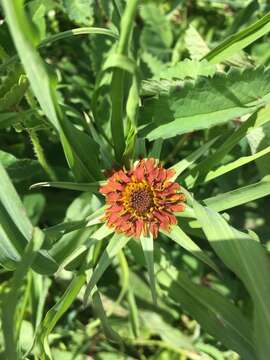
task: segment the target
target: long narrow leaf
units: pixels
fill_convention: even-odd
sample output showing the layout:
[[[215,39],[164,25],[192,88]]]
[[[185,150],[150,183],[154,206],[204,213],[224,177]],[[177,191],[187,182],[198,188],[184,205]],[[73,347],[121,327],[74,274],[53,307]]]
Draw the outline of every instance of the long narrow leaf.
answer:
[[[26,214],[25,210],[21,201],[4,168],[0,162],[0,176],[1,180],[0,193],[0,213],[1,223],[0,236],[1,246],[4,250],[1,255],[1,262],[3,265],[6,263],[11,265],[14,261],[19,260],[19,255],[23,253],[25,247],[32,238],[33,231],[33,227]],[[45,274],[53,274],[57,269],[57,265],[53,258],[50,257],[49,254],[44,251],[40,251],[37,256],[33,264],[33,267],[37,272]]]
[[[154,268],[154,243],[153,238],[150,234],[149,236],[141,236],[140,241],[141,239],[141,243],[145,258],[147,268],[148,272],[151,291],[154,304],[157,304],[157,299],[156,286]]]
[[[88,298],[90,295],[94,287],[97,283],[105,271],[112,261],[115,256],[126,244],[129,240],[126,236],[122,236],[118,234],[115,234],[109,242],[109,243],[103,253],[95,269],[94,270],[90,280],[88,284],[87,285],[84,296],[84,304],[86,305]]]
[[[218,63],[228,59],[233,55],[246,47],[270,31],[270,13],[267,13],[266,15],[256,22],[252,24],[245,29],[236,34],[233,35],[227,39],[210,52],[204,57],[207,60],[211,63]]]
[[[217,255],[221,258],[228,268],[232,270],[242,281],[245,285],[253,301],[254,309],[254,315],[253,319],[254,329],[254,342],[256,346],[259,359],[267,359],[267,355],[270,351],[269,337],[270,327],[270,315],[269,311],[270,295],[270,279],[268,275],[270,272],[270,266],[269,259],[262,245],[246,234],[244,234],[229,226],[222,216],[217,213],[213,210],[202,206],[194,200],[194,210],[206,236]]]
[[[2,316],[3,326],[2,324],[5,343],[5,358],[8,360],[17,360],[21,359],[21,355],[20,350],[18,347],[19,343],[18,335],[16,327],[16,308],[18,304],[19,296],[24,279],[32,264],[36,256],[38,251],[42,245],[44,238],[42,231],[37,228],[35,228],[32,239],[30,241],[27,246],[20,262],[19,263],[11,281],[10,288],[9,292],[5,294],[3,303]]]
[[[236,351],[247,360],[253,360],[256,358],[254,352],[254,345],[252,339],[252,328],[250,323],[242,314],[240,310],[227,299],[211,289],[193,283],[184,273],[179,271],[167,261],[161,263],[160,268],[157,274],[157,280],[171,298],[182,306],[196,319],[205,330],[217,338],[226,346]]]
[[[260,181],[256,183],[227,192],[207,199],[204,199],[204,203],[211,208],[219,212],[250,202],[268,195],[270,194],[270,176],[266,176]]]
[[[262,150],[252,155],[240,157],[240,158],[236,160],[225,165],[222,165],[215,170],[212,170],[207,173],[204,177],[200,177],[199,173],[187,176],[185,179],[185,184],[186,182],[187,187],[191,187],[198,183],[205,183],[214,179],[231,171],[236,169],[257,159],[269,153],[270,151],[270,145]]]
[[[81,191],[91,192],[98,193],[100,187],[103,183],[104,182],[86,183],[82,183],[62,182],[42,182],[31,185],[30,189],[34,189],[38,188],[47,187],[59,188],[72,190]]]
[[[80,273],[75,276],[65,292],[60,299],[47,313],[42,323],[37,337],[37,341],[40,347],[41,351],[41,360],[52,360],[52,358],[48,341],[48,337],[59,320],[68,309],[73,302],[77,296],[80,290],[84,284],[86,279],[86,275],[84,273]]]
[[[214,271],[219,272],[218,268],[215,264],[205,252],[184,232],[179,226],[175,225],[171,227],[171,231],[167,232],[162,230],[161,232],[174,241],[183,248],[191,253],[200,260],[202,261],[212,268]]]
[[[180,174],[194,163],[197,159],[206,154],[208,149],[214,144],[217,139],[218,138],[214,138],[189,155],[184,159],[172,166],[171,169],[173,169],[175,171],[175,175],[172,177],[172,181],[175,181]]]

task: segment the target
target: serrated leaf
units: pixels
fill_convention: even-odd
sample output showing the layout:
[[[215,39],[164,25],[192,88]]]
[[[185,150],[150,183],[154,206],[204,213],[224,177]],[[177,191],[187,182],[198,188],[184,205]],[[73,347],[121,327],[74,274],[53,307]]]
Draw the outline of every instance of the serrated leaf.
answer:
[[[65,8],[68,15],[71,20],[78,24],[89,26],[93,25],[94,19],[94,1],[92,0],[63,0],[63,3]]]
[[[199,60],[208,53],[209,53],[209,49],[208,46],[202,37],[196,29],[195,29],[191,24],[186,31],[185,36],[185,44],[188,51],[192,59],[197,60]]]
[[[6,152],[0,150],[0,160],[13,182],[19,182],[23,180],[31,178],[32,176],[40,173],[41,172],[41,168],[39,163],[35,160],[29,159],[18,159],[14,156],[13,155]]]
[[[163,69],[160,69],[159,73],[156,74],[155,79],[162,79],[171,80],[176,79],[183,80],[189,78],[195,79],[199,76],[212,77],[216,71],[216,67],[204,60],[201,61],[197,60],[186,59],[174,65],[167,66],[163,66]]]
[[[32,110],[17,112],[0,112],[0,129],[6,128],[11,126],[14,125],[14,126],[18,123],[22,121],[27,120],[27,118],[33,114],[35,110],[30,109]]]
[[[141,15],[145,23],[141,36],[140,40],[142,48],[151,53],[157,56],[167,56],[171,45],[173,40],[173,36],[170,24],[165,15],[156,4],[152,3],[142,5],[140,11]]]
[[[151,99],[146,101],[141,115],[142,122],[153,122],[141,130],[141,136],[145,135],[150,141],[159,138],[169,138],[178,135],[223,124],[237,117],[253,112],[270,99],[270,70],[261,68],[253,69],[249,68],[243,71],[237,70],[233,70],[226,74],[218,74],[210,79],[199,79],[196,83],[186,82],[183,87],[173,88],[167,96],[163,95],[156,99]]]
[[[150,70],[154,76],[160,74],[160,72],[164,69],[165,65],[165,64],[156,57],[152,55],[152,54],[145,51],[141,56],[143,61],[145,62],[147,66]]]
[[[16,65],[11,67],[5,77],[0,86],[0,111],[8,111],[19,103],[24,95],[29,85],[27,79],[23,74],[23,70],[20,64],[16,64]]]

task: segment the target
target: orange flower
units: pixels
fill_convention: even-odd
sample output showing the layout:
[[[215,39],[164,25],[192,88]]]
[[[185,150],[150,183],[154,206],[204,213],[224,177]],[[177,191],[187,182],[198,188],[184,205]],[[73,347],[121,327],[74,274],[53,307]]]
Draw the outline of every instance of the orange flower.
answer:
[[[104,219],[106,220],[109,227],[113,227],[116,232],[122,233],[139,238],[142,233],[146,236],[151,232],[156,239],[159,229],[170,231],[170,226],[176,224],[177,220],[173,213],[184,211],[186,205],[182,202],[186,199],[183,194],[179,193],[180,184],[168,180],[174,175],[174,170],[170,170],[165,169],[159,164],[157,160],[152,158],[140,160],[136,163],[131,170],[127,171],[124,169],[116,172],[108,178],[107,184],[101,187],[100,191],[106,198],[107,206]]]

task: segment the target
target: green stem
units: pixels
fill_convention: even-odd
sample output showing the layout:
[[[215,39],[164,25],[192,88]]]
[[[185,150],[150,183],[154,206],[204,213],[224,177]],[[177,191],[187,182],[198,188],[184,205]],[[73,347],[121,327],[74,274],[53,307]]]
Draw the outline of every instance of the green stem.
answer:
[[[119,162],[121,162],[123,154],[125,150],[125,141],[123,119],[124,86],[124,70],[117,68],[116,67],[113,71],[111,86],[111,101],[112,105],[111,122],[111,128],[112,136],[116,159]],[[117,54],[123,55],[127,55],[129,43],[133,27],[132,26],[136,12],[137,7],[139,0],[129,0],[127,4],[121,20],[121,28],[119,42],[116,51]]]
[[[41,145],[37,134],[35,130],[31,129],[32,130],[29,129],[28,131],[31,141],[33,145],[34,151],[38,160],[40,164],[44,170],[48,175],[52,181],[57,181],[57,177],[54,171],[50,165],[49,164],[45,156],[43,149]]]

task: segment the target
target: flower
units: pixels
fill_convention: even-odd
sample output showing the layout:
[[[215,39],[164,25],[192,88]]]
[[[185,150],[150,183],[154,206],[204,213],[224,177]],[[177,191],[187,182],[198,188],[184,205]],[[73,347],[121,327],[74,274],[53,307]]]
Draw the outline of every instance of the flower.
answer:
[[[156,239],[159,229],[170,231],[171,225],[175,225],[177,222],[174,212],[183,212],[186,206],[183,202],[185,198],[184,194],[179,193],[180,188],[179,184],[169,180],[175,173],[173,169],[166,169],[161,166],[157,160],[150,158],[138,161],[129,171],[123,169],[116,172],[108,178],[107,183],[100,188],[100,192],[106,197],[107,206],[104,219],[109,227],[114,228],[116,232],[123,233],[129,237],[133,236],[138,238],[142,235],[147,236],[151,233]]]

